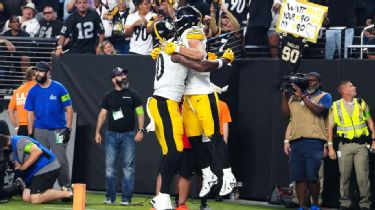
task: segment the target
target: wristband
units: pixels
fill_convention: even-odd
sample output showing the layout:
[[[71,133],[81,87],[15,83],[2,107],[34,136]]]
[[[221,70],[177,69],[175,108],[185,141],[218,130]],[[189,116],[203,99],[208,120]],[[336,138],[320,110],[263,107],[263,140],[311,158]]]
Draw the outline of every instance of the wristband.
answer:
[[[62,49],[62,45],[59,45],[55,48],[58,49]]]
[[[221,59],[216,59],[216,61],[217,61],[219,65],[218,68],[221,68],[223,65],[223,60]]]
[[[289,140],[284,140],[284,144],[289,143]]]
[[[143,134],[144,130],[143,128],[139,128],[138,127],[137,132],[142,132]]]
[[[181,46],[177,45],[175,51],[175,52],[179,54],[180,52],[180,47]]]
[[[331,142],[327,142],[327,145],[333,145],[333,143]]]

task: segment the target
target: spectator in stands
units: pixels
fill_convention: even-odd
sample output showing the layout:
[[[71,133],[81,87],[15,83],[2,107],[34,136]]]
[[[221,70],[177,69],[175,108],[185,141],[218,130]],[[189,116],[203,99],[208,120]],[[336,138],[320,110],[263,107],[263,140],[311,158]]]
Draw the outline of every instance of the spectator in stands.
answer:
[[[60,174],[58,180],[62,190],[70,189],[70,178],[69,165],[66,152],[72,128],[73,112],[72,104],[69,93],[61,83],[50,79],[51,73],[51,68],[48,63],[42,61],[37,63],[36,68],[36,78],[37,84],[31,88],[26,98],[25,109],[28,110],[28,135],[33,136],[41,142],[46,148],[51,149],[56,156],[61,166]]]
[[[36,11],[40,12],[44,11],[44,8],[48,6],[53,8],[52,9],[55,11],[58,11],[59,9],[59,2],[61,1],[57,0],[33,0],[31,1],[35,4],[36,10]]]
[[[344,58],[348,58],[346,57],[348,51],[346,47],[353,43],[354,33],[354,29],[356,21],[355,10],[355,0],[332,0],[327,2],[327,6],[329,7],[328,14],[329,24],[328,30],[326,30],[326,59],[333,59],[337,48],[339,56],[341,59],[342,43],[342,34],[344,34]]]
[[[9,41],[5,39],[1,38],[0,39],[0,62],[7,61],[7,57],[5,56],[8,56],[15,52],[16,50],[15,46]],[[7,76],[10,72],[7,67],[1,67],[0,70],[0,78],[3,79],[7,79]],[[0,88],[3,89],[7,89],[11,88],[7,82],[2,81],[0,84]],[[0,113],[1,111],[1,106],[0,108]]]
[[[126,37],[131,37],[130,44],[130,48],[129,52],[132,54],[149,55],[151,51],[153,46],[152,39],[152,35],[151,35],[153,28],[153,24],[158,20],[157,15],[149,11],[151,7],[149,0],[136,0],[135,3],[137,10],[135,13],[130,14],[126,20],[125,27],[125,33]]]
[[[213,3],[212,5],[211,3],[211,7],[210,12],[211,10],[210,18],[211,16],[210,22],[210,26],[212,33],[213,36],[219,36],[222,34],[238,31],[240,30],[240,26],[238,22],[231,12],[229,12],[224,4],[223,5],[222,3],[220,8],[221,12],[219,20],[219,24],[216,23],[216,10]]]
[[[173,7],[173,1],[167,0],[161,0],[159,7],[157,7],[157,13],[158,15],[163,17],[163,19],[168,21],[172,23],[175,17],[175,9]]]
[[[270,48],[271,57],[274,58],[278,58],[279,56],[280,40],[280,36],[276,31],[276,26],[279,15],[280,9],[282,4],[282,0],[274,0],[274,1],[271,12],[272,12],[272,20],[271,25],[268,32],[268,41]]]
[[[22,16],[19,16],[19,19],[21,24],[21,28],[27,32],[32,37],[34,37],[37,33],[39,29],[40,26],[39,23],[35,17],[36,13],[35,6],[31,1],[24,6],[21,7],[22,11]],[[9,21],[5,24],[3,32],[4,31],[7,30],[9,26]]]
[[[106,5],[101,1],[103,0],[94,0],[95,5],[95,9],[96,11],[99,15],[102,21],[103,26],[104,30],[104,36],[106,39],[110,38],[112,34],[113,22],[112,22],[114,10],[115,6],[114,8],[112,4],[110,8],[107,1],[107,3]]]
[[[13,15],[17,15],[15,16],[21,15],[21,11],[20,9],[23,4],[24,6],[24,0],[0,0],[2,7],[2,11],[0,11],[0,30],[1,32],[5,31],[3,29],[7,30],[9,28],[5,28],[4,26],[9,17]]]
[[[11,138],[6,135],[0,134],[0,144],[3,150],[5,148],[9,149],[12,148],[14,160],[14,168],[22,173],[20,173],[21,178],[25,180],[27,187],[23,190],[22,199],[25,202],[35,204],[47,202],[65,198],[72,200],[73,195],[73,191],[66,191],[54,190],[53,187],[55,181],[60,171],[60,165],[54,154],[34,139],[24,136],[15,136]]]
[[[17,89],[14,92],[8,106],[8,112],[9,118],[16,131],[17,135],[21,135],[26,136],[28,135],[27,125],[28,123],[27,110],[24,109],[24,107],[29,90],[36,84],[35,78],[36,79],[35,71],[33,67],[29,67],[25,72],[25,76],[26,82]]]
[[[39,30],[37,34],[37,37],[44,38],[57,38],[60,34],[61,29],[62,27],[62,23],[61,21],[57,19],[57,14],[53,7],[49,6],[45,6],[43,9],[43,20],[40,21],[40,26]]]
[[[1,51],[6,50],[11,52],[15,52],[16,50],[15,46],[9,41],[5,39],[1,38],[0,39],[0,47]],[[3,49],[4,48],[6,49]]]
[[[13,53],[9,56],[13,56],[8,60],[15,62],[14,67],[15,68],[21,68],[21,71],[26,71],[26,70],[30,65],[30,57],[28,56],[28,52],[25,52],[25,47],[30,46],[29,44],[25,44],[21,42],[15,42],[13,43],[16,48],[16,52]],[[10,29],[4,32],[2,36],[17,37],[30,37],[30,35],[22,29],[21,28],[20,18],[16,16],[12,15],[8,20]],[[9,69],[12,71],[17,71],[14,69]],[[22,49],[17,49],[17,47],[19,47]]]
[[[109,55],[113,55],[117,54],[117,53],[114,47],[110,41],[104,41],[100,47],[100,51],[99,54]]]
[[[254,51],[258,52],[263,50],[255,50],[259,46],[263,46],[268,45],[267,40],[267,35],[272,19],[271,9],[273,4],[273,0],[265,0],[261,1],[251,1],[249,12],[252,15],[249,19],[246,31],[245,40],[245,46],[253,47],[246,50],[249,51]]]
[[[126,5],[126,0],[120,0],[118,3],[117,7],[117,11],[113,16],[112,23],[113,21],[113,26],[111,39],[110,39],[114,46],[114,47],[118,53],[119,54],[127,54],[129,53],[129,49],[130,37],[126,38],[125,35],[125,23],[128,16],[130,12],[130,10]]]
[[[103,204],[113,204],[116,199],[116,194],[117,162],[121,160],[123,161],[122,171],[124,176],[122,183],[122,200],[121,205],[129,206],[131,203],[133,191],[135,168],[135,159],[136,147],[135,143],[140,141],[143,139],[144,113],[142,101],[135,90],[128,88],[129,85],[127,76],[128,70],[117,67],[112,70],[112,81],[114,89],[106,94],[103,100],[97,122],[95,138],[97,144],[102,143],[102,137],[100,131],[104,124],[107,117],[109,121],[105,141],[106,169],[106,198]],[[136,123],[135,116],[137,116],[137,123],[138,127],[135,133],[135,127]]]
[[[104,40],[104,30],[102,22],[99,16],[95,11],[88,9],[87,0],[77,0],[75,6],[77,8],[65,22],[62,28],[57,48],[56,47],[55,55],[60,56],[63,51],[63,45],[67,37],[72,36],[71,47],[69,53],[76,54],[80,54],[84,53],[89,54],[94,54],[99,51],[99,47]],[[99,33],[99,44],[97,49],[96,47],[96,41]]]

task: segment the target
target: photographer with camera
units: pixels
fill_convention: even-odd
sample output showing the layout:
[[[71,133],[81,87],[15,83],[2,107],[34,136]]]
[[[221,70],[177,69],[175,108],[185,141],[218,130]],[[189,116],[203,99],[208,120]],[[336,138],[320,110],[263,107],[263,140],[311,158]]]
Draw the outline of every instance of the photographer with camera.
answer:
[[[47,202],[59,199],[72,199],[73,195],[73,191],[60,191],[52,189],[55,182],[60,172],[60,165],[54,154],[43,146],[37,141],[29,137],[23,136],[15,136],[10,139],[10,137],[6,135],[0,134],[0,144],[2,149],[11,150],[15,159],[13,163],[15,170],[18,170],[20,175],[25,181],[28,187],[23,191],[22,198],[24,202],[30,202],[34,204]]]
[[[352,202],[350,198],[349,189],[353,167],[355,168],[356,176],[360,193],[360,198],[359,205],[361,210],[370,210],[370,191],[369,168],[369,157],[367,143],[371,145],[371,152],[375,150],[375,134],[374,123],[370,113],[369,107],[363,99],[354,97],[357,95],[356,87],[349,81],[342,81],[338,87],[338,91],[342,98],[334,102],[329,114],[329,127],[328,132],[329,136],[328,141],[329,157],[334,160],[338,158],[339,169],[340,173],[340,210],[347,210],[352,208]],[[338,149],[336,154],[333,144],[333,130],[335,126],[338,142]],[[371,138],[369,130],[371,130]]]
[[[22,194],[22,192],[25,188],[25,184],[22,178],[18,178],[14,181],[14,170],[13,163],[11,157],[12,150],[6,148],[4,149],[5,144],[3,146],[0,142],[0,204],[3,203],[7,203],[9,198],[11,198],[13,195]],[[10,134],[9,128],[6,122],[2,120],[0,120],[0,135],[5,135],[9,136]],[[5,181],[6,180],[9,182],[5,183]],[[0,112],[1,114],[1,109]]]
[[[49,64],[43,61],[36,63],[36,78],[37,84],[30,89],[26,99],[25,108],[28,112],[28,133],[30,137],[34,137],[44,146],[55,154],[61,166],[61,172],[58,178],[58,182],[64,191],[65,190],[70,187],[70,180],[69,165],[66,152],[71,133],[73,113],[72,103],[67,89],[60,83],[54,80],[51,80],[51,68]]]
[[[296,185],[296,189],[300,210],[308,209],[306,205],[306,192],[309,187],[311,193],[312,201],[311,210],[320,210],[318,202],[320,188],[319,179],[319,170],[323,156],[324,143],[328,137],[326,126],[326,116],[332,103],[332,98],[330,94],[320,90],[321,80],[320,74],[315,72],[311,72],[304,76],[306,79],[291,79],[292,91],[283,90],[282,95],[282,111],[290,117],[290,139],[284,140],[284,149],[289,156],[289,169],[290,181],[295,181]],[[299,82],[296,84],[292,82]],[[291,92],[293,95],[289,96]]]

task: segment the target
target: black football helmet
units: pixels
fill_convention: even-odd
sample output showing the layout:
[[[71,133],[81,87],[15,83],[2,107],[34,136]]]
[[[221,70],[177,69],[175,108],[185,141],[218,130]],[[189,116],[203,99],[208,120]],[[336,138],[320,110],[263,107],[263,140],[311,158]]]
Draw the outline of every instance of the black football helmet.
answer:
[[[197,26],[201,21],[202,20],[202,16],[199,10],[192,6],[188,6],[190,5],[186,6],[183,6],[177,9],[176,14],[175,25],[177,30],[177,34],[180,35],[187,29],[193,26]]]
[[[155,39],[156,39],[161,43],[172,40],[173,40],[174,37],[175,39],[176,29],[174,26],[174,25],[167,21],[163,20],[156,22],[154,25],[153,35]]]

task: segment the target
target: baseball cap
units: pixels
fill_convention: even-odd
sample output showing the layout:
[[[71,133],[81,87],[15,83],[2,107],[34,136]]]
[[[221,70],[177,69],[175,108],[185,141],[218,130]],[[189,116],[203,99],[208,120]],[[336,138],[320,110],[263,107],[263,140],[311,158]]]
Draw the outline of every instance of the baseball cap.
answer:
[[[42,71],[46,71],[44,72],[50,71],[50,66],[47,62],[43,61],[41,61],[37,63],[35,67],[37,70]]]
[[[320,82],[321,80],[321,75],[319,73],[315,72],[311,72],[306,75],[308,76],[312,76],[316,77]]]
[[[116,76],[118,76],[122,74],[127,74],[128,72],[128,70],[126,69],[124,69],[120,67],[117,67],[113,69],[112,72],[112,78]]]

